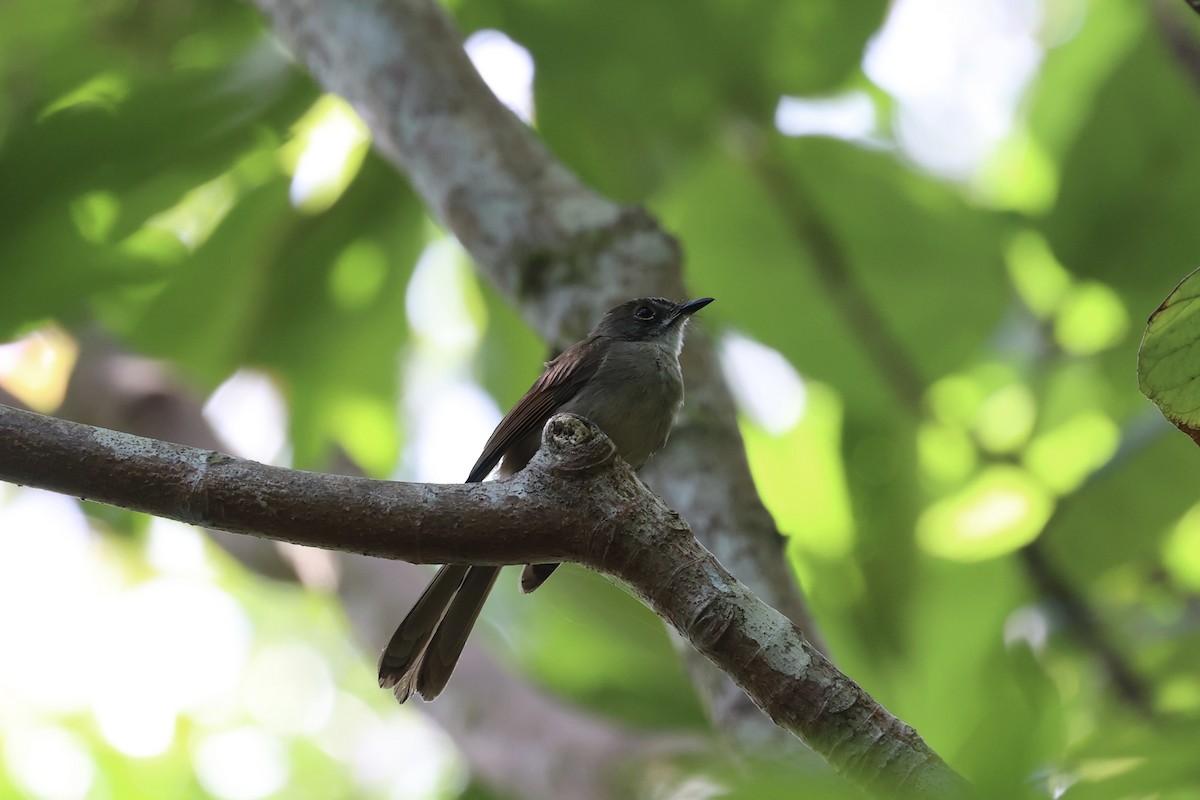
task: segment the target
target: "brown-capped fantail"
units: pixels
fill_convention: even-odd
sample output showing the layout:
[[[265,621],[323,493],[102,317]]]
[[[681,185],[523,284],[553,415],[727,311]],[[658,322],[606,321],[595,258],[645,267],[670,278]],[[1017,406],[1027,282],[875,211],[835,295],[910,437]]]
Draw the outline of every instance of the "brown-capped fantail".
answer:
[[[526,466],[538,449],[543,425],[557,412],[571,412],[593,421],[614,443],[621,457],[637,470],[665,444],[683,399],[683,382],[679,360],[687,319],[714,299],[710,297],[679,303],[660,298],[637,298],[608,311],[588,336],[546,364],[545,371],[498,425],[466,480],[480,483],[500,462],[499,477],[511,476]],[[441,568],[385,647],[379,665],[379,685],[392,689],[401,703],[415,692],[430,701],[443,690],[501,568],[493,566],[446,565]],[[527,564],[521,575],[522,591],[531,592],[549,577],[557,564]]]

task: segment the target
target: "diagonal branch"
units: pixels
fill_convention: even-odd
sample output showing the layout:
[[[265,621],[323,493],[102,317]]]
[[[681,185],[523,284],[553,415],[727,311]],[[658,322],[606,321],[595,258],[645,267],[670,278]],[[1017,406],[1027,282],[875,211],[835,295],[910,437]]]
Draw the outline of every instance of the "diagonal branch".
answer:
[[[697,753],[712,744],[707,738],[678,732],[637,731],[556,698],[500,666],[485,646],[469,641],[457,671],[459,677],[454,692],[443,696],[441,702],[421,707],[452,737],[473,773],[497,792],[530,800],[568,796],[582,800],[600,800],[622,793],[648,766],[679,755]],[[206,449],[226,450],[201,413],[201,403],[174,378],[163,362],[128,354],[97,328],[88,327],[76,333],[81,349],[57,417]],[[291,561],[280,559],[283,548],[268,540],[209,530],[215,542],[247,568],[263,576],[294,581],[299,575],[289,566],[318,560],[338,577],[336,590],[364,648],[375,652],[417,597],[429,574],[417,565],[320,550],[288,550]],[[340,458],[334,471],[355,476],[362,470]],[[24,408],[19,403],[0,388],[0,403]]]
[[[684,297],[679,246],[642,208],[617,205],[593,191],[553,157],[537,137],[491,94],[463,51],[460,34],[440,3],[428,0],[254,0],[271,21],[274,30],[325,89],[348,99],[370,127],[378,152],[405,172],[432,213],[471,253],[481,273],[503,292],[552,346],[561,348],[580,338],[607,309],[633,296]],[[696,330],[682,356],[689,402],[668,446],[647,469],[645,478],[688,518],[698,521],[697,536],[739,577],[821,644],[782,551],[783,539],[756,492],[736,424],[734,408],[709,341]],[[753,747],[775,731],[733,684],[713,681],[709,664],[688,654],[688,668],[715,723]],[[719,487],[718,491],[696,491],[699,486]]]
[[[1065,625],[1082,646],[1092,653],[1107,673],[1119,697],[1138,713],[1150,719],[1155,713],[1152,702],[1153,688],[1104,625],[1092,605],[1071,582],[1069,577],[1055,559],[1051,544],[1072,507],[1087,502],[1083,491],[1103,477],[1124,466],[1137,454],[1164,434],[1175,429],[1153,407],[1127,424],[1122,433],[1120,444],[1110,459],[1070,494],[1061,499],[1039,537],[1017,553],[1029,580],[1039,593],[1053,604],[1065,621]]]
[[[549,339],[565,344],[581,337],[583,320],[595,319],[617,300],[637,295],[632,288],[649,283],[677,295],[680,289],[677,246],[639,209],[623,208],[593,192],[552,156],[536,135],[494,97],[463,51],[461,37],[444,9],[432,0],[257,0],[257,4],[271,19],[273,27],[324,88],[349,100],[370,128],[375,149],[404,171],[434,216],[458,237],[484,273],[510,297],[525,304],[528,319]],[[636,259],[634,265],[596,264],[606,254]],[[581,282],[600,290],[601,298],[577,290]],[[611,286],[608,279],[622,274],[624,285]]]
[[[468,485],[407,484],[276,468],[216,453],[69,422],[0,406],[0,479],[66,493],[195,524],[282,541],[421,563],[506,564],[571,560],[620,579],[707,658],[729,675],[772,720],[810,745],[840,771],[866,788],[906,797],[965,797],[968,787],[911,728],[892,716],[811,646],[792,622],[757,598],[696,541],[683,519],[652,494],[616,455],[614,446],[593,424],[572,415],[555,416],[546,427],[539,453],[525,470],[508,480]]]

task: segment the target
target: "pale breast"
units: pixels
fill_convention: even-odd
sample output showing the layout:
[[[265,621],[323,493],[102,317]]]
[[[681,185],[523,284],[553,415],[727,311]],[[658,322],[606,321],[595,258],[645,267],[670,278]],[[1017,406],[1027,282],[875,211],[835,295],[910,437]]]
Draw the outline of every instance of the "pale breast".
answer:
[[[639,468],[665,444],[683,400],[682,375],[675,352],[653,343],[618,342],[612,345],[608,355],[586,387],[561,408],[592,420],[613,440],[621,456],[635,468]]]

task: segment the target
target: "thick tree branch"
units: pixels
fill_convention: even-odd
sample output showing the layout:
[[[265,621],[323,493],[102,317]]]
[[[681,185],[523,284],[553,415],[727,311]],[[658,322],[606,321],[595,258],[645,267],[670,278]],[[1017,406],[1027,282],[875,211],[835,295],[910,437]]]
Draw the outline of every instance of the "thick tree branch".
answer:
[[[679,246],[642,208],[619,206],[593,192],[553,157],[537,137],[491,94],[462,49],[460,36],[441,4],[426,0],[254,0],[272,21],[273,29],[325,88],[349,100],[370,127],[377,151],[405,172],[432,212],[469,250],[481,272],[523,311],[523,316],[555,347],[561,348],[580,338],[608,308],[633,296],[684,297]],[[668,447],[644,473],[666,500],[695,522],[699,539],[758,594],[799,624],[820,648],[821,643],[782,553],[782,537],[757,495],[737,428],[733,406],[708,339],[696,330],[682,356],[689,403]],[[733,684],[715,681],[708,663],[687,653],[688,667],[713,720],[751,747],[775,732]],[[710,483],[722,488],[714,492],[694,490]]]
[[[66,493],[187,522],[289,542],[422,563],[507,564],[546,561],[574,561],[623,580],[697,649],[728,674],[771,718],[825,756],[834,767],[866,787],[893,795],[928,798],[965,796],[967,785],[905,724],[894,718],[812,647],[793,623],[758,599],[694,539],[686,523],[652,494],[616,455],[614,446],[593,424],[572,415],[557,415],[546,427],[541,448],[529,467],[511,479],[476,485],[407,484],[287,470],[201,450],[73,423],[0,406],[0,479]]]
[[[423,707],[452,737],[474,774],[499,792],[532,800],[569,796],[583,800],[599,800],[628,792],[628,784],[641,778],[644,765],[677,755],[701,751],[713,744],[704,737],[668,732],[639,732],[556,699],[500,666],[484,646],[469,642],[457,669],[455,692],[443,695],[441,702]],[[163,362],[131,355],[96,328],[76,332],[81,351],[57,417],[206,449],[227,450],[202,415],[200,402],[172,375]],[[208,529],[215,542],[248,569],[275,579],[294,580],[298,577],[288,564],[330,559],[329,567],[337,577],[337,592],[364,648],[374,653],[416,599],[429,574],[421,566],[322,550],[287,551],[293,556],[286,564],[277,542]],[[362,474],[354,464],[342,460],[333,471],[350,475]],[[25,408],[3,392],[0,388],[0,403]]]
[[[642,211],[621,208],[591,191],[553,157],[536,136],[494,97],[463,51],[460,35],[442,6],[428,0],[366,0],[351,3],[334,0],[256,0],[271,18],[274,28],[324,87],[350,101],[371,129],[377,151],[403,169],[435,217],[455,233],[484,271],[511,297],[527,302],[554,291],[558,298],[541,297],[537,314],[529,317],[549,338],[578,339],[591,321],[615,299],[633,297],[646,278],[625,270],[625,286],[606,286],[604,280],[618,272],[592,263],[599,256],[631,258],[666,278],[650,278],[678,295],[678,248]],[[603,285],[606,299],[592,302],[575,289],[581,284]]]
[[[75,332],[80,349],[63,402],[54,414],[68,420],[212,450],[228,450],[204,419],[201,402],[171,377],[158,361],[126,353],[105,333],[94,325]],[[244,565],[261,575],[278,580],[292,580],[297,577],[295,569],[277,546],[216,530],[209,532],[215,543]]]

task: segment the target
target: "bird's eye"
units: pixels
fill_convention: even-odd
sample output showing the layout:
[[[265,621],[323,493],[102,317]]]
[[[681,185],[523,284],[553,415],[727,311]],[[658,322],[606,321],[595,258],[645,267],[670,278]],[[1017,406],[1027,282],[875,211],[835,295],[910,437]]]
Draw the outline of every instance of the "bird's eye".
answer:
[[[655,318],[655,314],[654,310],[647,306],[639,306],[634,313],[635,317],[641,320],[651,320]]]

